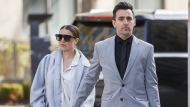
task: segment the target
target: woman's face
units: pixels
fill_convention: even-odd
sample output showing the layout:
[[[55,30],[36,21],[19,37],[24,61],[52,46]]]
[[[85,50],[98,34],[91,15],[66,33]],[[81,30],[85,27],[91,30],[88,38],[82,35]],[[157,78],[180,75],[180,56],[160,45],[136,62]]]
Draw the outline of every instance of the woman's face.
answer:
[[[71,38],[70,41],[66,42],[63,37],[61,41],[58,41],[60,49],[63,51],[65,51],[74,50],[75,46],[76,43],[77,45],[78,39],[79,38]],[[71,32],[71,31],[68,30],[63,28],[63,30],[62,28],[59,32],[59,34],[66,35],[74,36],[73,35]]]

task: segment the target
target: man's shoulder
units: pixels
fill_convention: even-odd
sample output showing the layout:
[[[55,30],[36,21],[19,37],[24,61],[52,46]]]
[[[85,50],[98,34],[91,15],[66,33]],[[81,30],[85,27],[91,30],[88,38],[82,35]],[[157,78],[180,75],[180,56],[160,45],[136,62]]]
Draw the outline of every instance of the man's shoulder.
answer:
[[[140,44],[141,45],[149,47],[150,47],[154,46],[152,44],[145,41],[137,38]]]
[[[97,46],[101,45],[105,45],[114,40],[115,38],[115,36],[113,36],[108,38],[107,38],[103,40],[96,43],[94,44]]]

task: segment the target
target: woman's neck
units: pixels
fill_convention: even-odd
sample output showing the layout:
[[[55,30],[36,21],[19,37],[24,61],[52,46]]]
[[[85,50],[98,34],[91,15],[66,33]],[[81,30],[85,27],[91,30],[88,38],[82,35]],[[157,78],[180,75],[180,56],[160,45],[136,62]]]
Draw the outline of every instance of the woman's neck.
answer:
[[[74,49],[72,50],[64,51],[62,52],[63,58],[63,59],[67,60],[68,59],[72,59],[75,55],[75,50]]]

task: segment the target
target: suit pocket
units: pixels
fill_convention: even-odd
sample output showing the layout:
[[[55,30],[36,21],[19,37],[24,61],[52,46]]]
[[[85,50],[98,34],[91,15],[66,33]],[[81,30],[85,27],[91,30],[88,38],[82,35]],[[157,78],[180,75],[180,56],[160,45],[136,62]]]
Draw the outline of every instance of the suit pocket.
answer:
[[[113,95],[102,95],[101,99],[105,101],[110,100],[111,100],[112,96]]]
[[[143,95],[136,95],[135,98],[136,100],[141,101],[147,101],[147,96]]]

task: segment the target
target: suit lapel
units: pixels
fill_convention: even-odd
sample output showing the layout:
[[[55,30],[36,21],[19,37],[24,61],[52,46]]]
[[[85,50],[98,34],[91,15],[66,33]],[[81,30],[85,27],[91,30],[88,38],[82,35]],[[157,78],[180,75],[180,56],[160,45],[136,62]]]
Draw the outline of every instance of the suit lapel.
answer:
[[[115,58],[115,36],[113,36],[113,38],[112,36],[108,42],[108,46],[106,46],[110,48],[107,49],[108,60],[110,64],[110,65],[112,68],[112,69],[119,79],[121,81],[122,81],[121,77],[117,68]]]
[[[135,61],[138,54],[139,48],[140,47],[139,44],[139,40],[134,36],[133,35],[133,40],[131,48],[131,50],[130,54],[127,68],[123,79],[124,80],[131,68]]]

